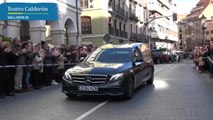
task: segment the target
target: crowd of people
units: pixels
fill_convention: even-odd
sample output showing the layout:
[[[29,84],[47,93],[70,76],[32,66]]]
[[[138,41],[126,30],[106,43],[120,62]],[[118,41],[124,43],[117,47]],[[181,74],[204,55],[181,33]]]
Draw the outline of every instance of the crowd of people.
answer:
[[[152,59],[153,57],[154,64],[158,64],[169,63],[175,63],[180,62],[180,58],[181,60],[180,55],[176,54],[169,54],[171,55],[163,54],[153,54]]]
[[[210,43],[203,46],[195,47],[196,48],[192,51],[191,56],[194,62],[195,66],[194,68],[199,72],[207,72],[207,70],[210,74],[210,77],[213,78],[213,60],[212,62],[213,58],[213,41],[210,41]]]
[[[16,38],[12,39],[11,42],[5,41],[0,37],[0,91],[0,98],[4,98],[6,96],[13,96],[17,93],[20,93],[33,90],[34,89],[40,89],[44,86],[51,86],[49,85],[60,83],[65,70],[70,67],[71,63],[75,64],[75,63],[79,62],[82,57],[86,57],[93,49],[95,49],[92,45],[72,46],[68,46],[64,44],[58,45],[60,46],[55,46],[51,45],[44,41],[40,41],[42,43],[34,44],[30,41],[26,41],[22,42],[20,39]]]

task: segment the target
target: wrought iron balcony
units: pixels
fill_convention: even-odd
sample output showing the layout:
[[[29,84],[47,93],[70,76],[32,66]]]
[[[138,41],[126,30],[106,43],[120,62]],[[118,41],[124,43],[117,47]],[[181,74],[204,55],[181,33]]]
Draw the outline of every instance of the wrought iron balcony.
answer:
[[[116,5],[112,7],[114,8],[112,8],[115,14],[119,17],[126,19],[128,18],[128,12],[124,10],[125,9],[120,6],[121,5],[114,4]]]
[[[142,41],[143,37],[143,35],[142,34],[132,33],[131,32],[130,39],[133,41]]]
[[[113,27],[109,27],[109,34],[114,35],[114,28]]]
[[[119,36],[119,30],[117,29],[115,29],[115,36]]]
[[[132,20],[135,20],[137,23],[139,20],[139,18],[134,14],[136,13],[131,12],[129,17],[131,21]]]
[[[121,31],[118,29],[112,28],[114,27],[109,27],[109,34],[112,35],[113,35],[118,37],[127,38],[127,32]]]
[[[127,38],[128,36],[127,32],[124,32],[124,38]]]

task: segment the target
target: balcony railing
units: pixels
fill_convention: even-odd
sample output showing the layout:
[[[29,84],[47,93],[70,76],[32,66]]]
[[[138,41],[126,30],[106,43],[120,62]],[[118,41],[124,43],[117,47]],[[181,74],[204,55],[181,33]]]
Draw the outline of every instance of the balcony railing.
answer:
[[[120,17],[127,19],[128,17],[128,12],[124,10],[125,9],[116,4],[113,8],[114,12],[115,10],[116,15],[118,15]]]
[[[131,32],[130,39],[133,41],[141,41],[143,38],[142,34],[132,33]]]
[[[118,29],[114,29],[113,27],[109,27],[109,33],[110,35],[114,35],[118,37],[127,38],[127,32],[121,31]]]
[[[124,32],[122,31],[120,31],[120,37],[124,37]]]
[[[119,30],[117,29],[115,29],[115,36],[119,36]]]
[[[131,33],[130,38],[131,39],[135,39],[133,40],[137,39],[137,34],[135,33]]]
[[[114,28],[113,27],[109,27],[109,34],[114,35]]]
[[[131,12],[129,18],[132,20],[134,20],[138,22],[139,20],[139,18],[134,14],[136,13]]]
[[[124,38],[127,38],[128,37],[127,34],[128,36],[127,32],[124,32]]]

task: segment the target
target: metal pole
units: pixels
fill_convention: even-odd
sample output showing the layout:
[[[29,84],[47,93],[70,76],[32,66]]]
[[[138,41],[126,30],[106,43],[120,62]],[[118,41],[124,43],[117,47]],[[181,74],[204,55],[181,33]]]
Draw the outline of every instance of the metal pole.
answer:
[[[78,42],[79,36],[79,21],[78,14],[79,10],[78,5],[78,0],[76,0],[76,10],[77,10],[76,14],[76,18],[77,30],[77,34],[76,38],[77,40],[76,41],[78,46],[79,44],[79,40]]]

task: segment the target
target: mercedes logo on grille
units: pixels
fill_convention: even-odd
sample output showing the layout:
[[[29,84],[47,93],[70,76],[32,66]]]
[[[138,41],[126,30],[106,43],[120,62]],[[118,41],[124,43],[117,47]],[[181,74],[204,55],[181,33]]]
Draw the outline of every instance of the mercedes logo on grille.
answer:
[[[92,82],[92,78],[90,77],[86,77],[85,80],[85,84],[91,84]]]

